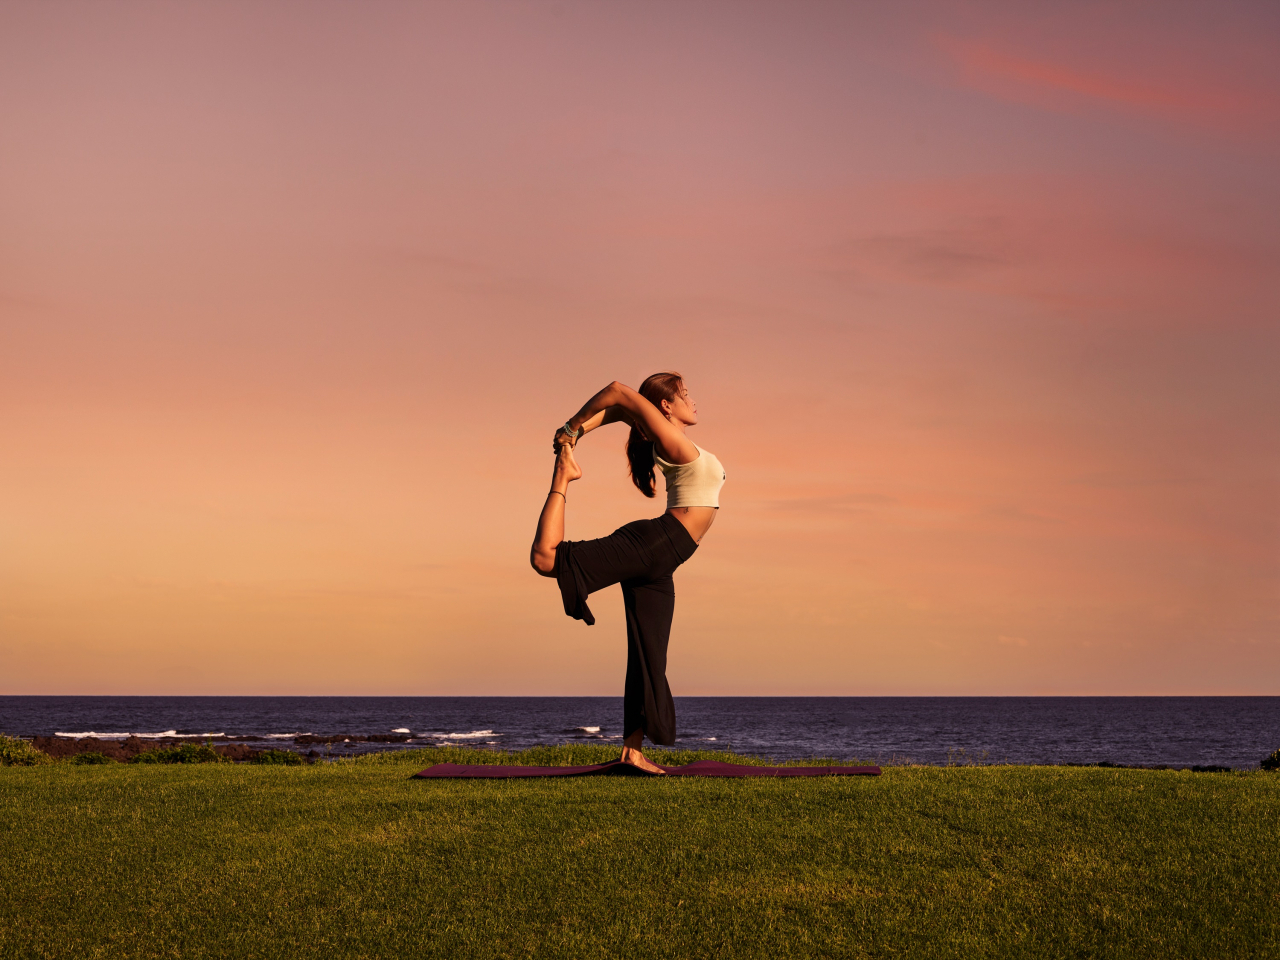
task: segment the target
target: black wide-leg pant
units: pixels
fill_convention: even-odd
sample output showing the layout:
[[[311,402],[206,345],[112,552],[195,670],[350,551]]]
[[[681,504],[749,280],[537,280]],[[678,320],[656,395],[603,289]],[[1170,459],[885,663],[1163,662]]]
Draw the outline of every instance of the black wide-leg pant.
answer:
[[[563,541],[558,545],[554,570],[562,596],[566,614],[592,625],[596,621],[585,601],[590,594],[615,583],[622,585],[628,636],[628,661],[624,692],[624,737],[640,729],[655,744],[674,745],[676,729],[674,704],[666,678],[666,656],[675,603],[673,573],[678,566],[691,557],[698,546],[681,522],[668,513],[657,518],[630,522],[606,537],[587,541]]]

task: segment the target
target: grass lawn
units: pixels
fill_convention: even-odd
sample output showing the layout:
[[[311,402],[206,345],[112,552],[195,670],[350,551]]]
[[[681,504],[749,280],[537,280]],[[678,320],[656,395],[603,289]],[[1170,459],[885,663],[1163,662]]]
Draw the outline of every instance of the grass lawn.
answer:
[[[638,957],[1083,956],[1212,957],[1280,956],[1280,774],[1032,767],[888,767],[882,777],[757,780],[605,778],[498,781],[416,781],[408,775],[433,761],[477,762],[472,752],[444,748],[299,767],[233,765],[0,767],[0,957]],[[599,762],[615,754],[604,748],[553,748],[502,759],[506,762]],[[697,755],[652,753],[682,763]]]

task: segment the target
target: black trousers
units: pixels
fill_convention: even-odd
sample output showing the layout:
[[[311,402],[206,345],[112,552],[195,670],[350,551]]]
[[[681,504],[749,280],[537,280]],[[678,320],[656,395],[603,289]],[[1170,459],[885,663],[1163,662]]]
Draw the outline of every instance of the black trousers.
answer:
[[[605,538],[586,541],[563,541],[558,545],[554,571],[562,596],[566,614],[592,625],[596,621],[585,601],[590,594],[615,583],[622,585],[628,637],[628,661],[624,692],[624,737],[640,729],[655,744],[674,745],[676,730],[674,704],[666,678],[666,656],[675,603],[673,572],[692,555],[698,546],[681,522],[668,513],[657,518],[628,523]]]

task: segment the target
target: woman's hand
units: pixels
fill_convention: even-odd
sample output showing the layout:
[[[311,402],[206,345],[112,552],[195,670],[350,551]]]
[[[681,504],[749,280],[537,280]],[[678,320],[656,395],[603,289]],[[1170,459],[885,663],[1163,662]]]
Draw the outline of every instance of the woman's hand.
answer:
[[[571,435],[562,425],[556,432],[553,439],[553,452],[558,454],[559,448],[565,445],[575,447],[578,439],[583,435],[584,432],[580,427],[577,435]]]
[[[590,431],[611,423],[621,422],[638,429],[648,437],[649,432],[645,428],[643,418],[639,417],[621,405],[609,405],[588,415],[586,410],[595,404],[591,401],[575,416],[584,417],[576,435],[571,435],[563,426],[556,431],[553,440],[553,451],[558,453],[560,447],[566,445],[576,448],[576,443]],[[648,408],[653,406],[644,401]],[[661,418],[661,413],[655,415]]]
[[[615,407],[599,411],[582,422],[578,429],[576,436],[572,436],[562,427],[556,431],[553,441],[553,449],[558,451],[559,447],[566,444],[576,448],[576,443],[589,432],[603,425],[626,418],[625,412],[620,408]]]

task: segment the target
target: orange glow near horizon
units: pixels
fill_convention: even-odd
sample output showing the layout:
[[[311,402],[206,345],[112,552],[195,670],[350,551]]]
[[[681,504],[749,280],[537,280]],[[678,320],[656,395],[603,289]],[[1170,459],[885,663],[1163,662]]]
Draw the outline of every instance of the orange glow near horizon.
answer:
[[[1275,694],[1280,660],[1280,220],[1280,15],[1267,6],[874,8],[820,4],[48,5],[30,1],[0,11],[0,694],[620,694],[625,655],[620,599],[601,596],[594,628],[564,617],[554,585],[528,569],[528,548],[550,470],[550,433],[601,385],[679,368],[701,410],[693,439],[719,456],[729,472],[715,529],[679,576],[669,678],[679,694]],[[568,536],[583,540],[662,510],[628,485],[619,426],[579,447],[586,476],[570,490]]]

